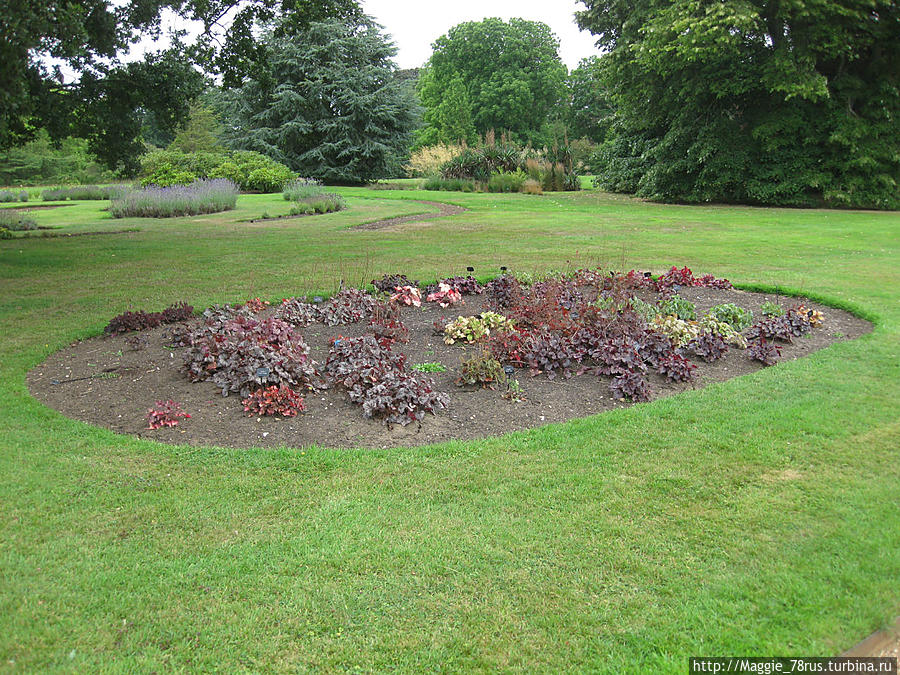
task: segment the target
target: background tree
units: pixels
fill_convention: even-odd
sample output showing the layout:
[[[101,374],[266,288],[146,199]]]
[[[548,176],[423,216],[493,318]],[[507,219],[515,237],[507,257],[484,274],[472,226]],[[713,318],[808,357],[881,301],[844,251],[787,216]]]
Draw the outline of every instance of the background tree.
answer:
[[[221,141],[222,127],[217,118],[214,111],[209,107],[199,102],[195,102],[192,106],[187,120],[169,145],[167,149],[190,153],[202,152],[209,153],[223,152],[224,147]]]
[[[616,107],[613,128],[603,150],[602,187],[665,200],[696,202],[713,200],[773,204],[809,205],[821,203],[859,207],[900,208],[900,6],[893,0],[825,0],[811,5],[801,0],[729,0],[711,5],[690,0],[645,0],[637,4],[614,0],[582,0],[587,9],[577,14],[579,24],[597,35],[599,46],[610,53],[602,59],[601,74]]]
[[[0,150],[25,143],[41,128],[57,141],[71,134],[86,134],[92,150],[111,167],[122,163],[128,171],[136,166],[131,156],[140,148],[141,125],[133,120],[152,114],[160,136],[169,136],[188,113],[190,101],[201,89],[199,73],[189,65],[194,63],[207,72],[221,74],[227,86],[239,84],[248,73],[257,72],[264,64],[265,53],[255,38],[258,22],[281,16],[280,30],[286,33],[330,16],[352,16],[362,13],[356,0],[81,0],[49,0],[40,3],[27,0],[0,0]],[[200,37],[194,44],[184,45],[176,38],[173,48],[163,54],[149,55],[142,63],[122,65],[120,58],[138,39],[160,36],[163,11],[202,25]]]
[[[425,119],[439,139],[452,142],[465,124],[465,116],[460,109],[467,97],[471,110],[469,116],[476,132],[482,134],[490,129],[509,130],[520,140],[530,140],[537,134],[564,95],[566,69],[558,55],[559,42],[546,24],[514,18],[507,22],[494,17],[480,22],[468,22],[457,25],[433,44],[434,51],[420,79],[419,94],[426,110]],[[448,92],[453,94],[453,105],[441,107]],[[459,91],[460,82],[465,90],[465,97]]]
[[[227,138],[233,146],[263,153],[303,174],[331,183],[359,183],[379,178],[399,175],[417,123],[417,107],[411,92],[402,79],[395,76],[396,68],[392,60],[396,50],[370,18],[362,17],[349,22],[337,19],[313,23],[289,37],[272,32],[263,40],[268,56],[266,70],[229,96],[223,110]]]
[[[596,143],[602,142],[605,138],[612,120],[613,112],[611,98],[601,71],[601,57],[594,56],[581,60],[578,66],[569,75],[566,81],[569,99],[565,117],[569,135],[573,138],[587,138]]]

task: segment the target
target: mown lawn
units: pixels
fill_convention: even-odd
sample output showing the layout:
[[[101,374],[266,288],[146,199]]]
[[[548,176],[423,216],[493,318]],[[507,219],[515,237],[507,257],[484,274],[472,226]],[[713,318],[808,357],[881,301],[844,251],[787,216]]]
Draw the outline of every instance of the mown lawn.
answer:
[[[131,234],[0,241],[0,669],[12,672],[495,672],[685,672],[689,655],[825,655],[839,653],[898,615],[900,603],[900,213],[652,205],[594,192],[537,196],[342,190],[352,209],[342,213],[270,223],[236,222],[288,211],[281,197],[242,196],[237,212],[170,221],[109,220],[99,202],[40,212],[38,220],[73,232],[141,228]],[[675,263],[751,286],[783,286],[852,308],[877,323],[873,334],[739,379],[656,402],[492,440],[396,450],[237,450],[170,446],[123,437],[64,418],[29,398],[25,372],[74,339],[97,334],[112,315],[130,307],[156,310],[182,298],[194,305],[332,291],[340,277],[354,284],[391,271],[426,280],[474,266],[481,277],[496,274],[500,265],[529,270],[596,265],[661,270]],[[350,231],[350,224],[433,209],[409,199],[437,199],[467,206],[469,213],[381,231]]]

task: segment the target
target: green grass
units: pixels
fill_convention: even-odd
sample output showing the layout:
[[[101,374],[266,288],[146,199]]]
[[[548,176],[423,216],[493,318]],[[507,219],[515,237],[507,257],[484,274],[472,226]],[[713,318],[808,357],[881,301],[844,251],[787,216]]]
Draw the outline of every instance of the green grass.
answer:
[[[657,205],[593,192],[528,196],[341,189],[348,211],[302,219],[252,224],[239,221],[290,208],[280,195],[240,197],[237,211],[185,219],[112,221],[97,203],[34,212],[39,222],[74,232],[139,227],[126,235],[0,241],[0,668],[13,672],[306,672],[686,672],[688,655],[826,655],[841,652],[897,615],[900,605],[900,302],[900,215],[893,213]],[[231,449],[170,446],[124,437],[65,418],[28,396],[25,373],[71,340],[99,333],[110,317],[130,307],[157,310],[183,298],[194,305],[332,291],[340,277],[354,283],[396,271],[425,280],[474,268],[484,278],[505,265],[527,271],[595,265],[661,270],[682,263],[750,287],[787,287],[853,309],[878,322],[873,334],[745,377],[644,405],[490,440],[399,450]],[[377,231],[347,229],[354,223],[422,211],[412,199],[448,200],[471,209],[461,215]]]

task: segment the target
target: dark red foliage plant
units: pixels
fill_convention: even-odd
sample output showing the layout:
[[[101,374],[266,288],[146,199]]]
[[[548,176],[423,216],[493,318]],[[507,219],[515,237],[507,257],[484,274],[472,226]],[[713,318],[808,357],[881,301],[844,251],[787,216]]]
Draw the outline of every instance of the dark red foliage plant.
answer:
[[[630,371],[616,376],[610,384],[610,391],[613,397],[619,399],[628,399],[637,402],[650,400],[652,392],[648,383],[643,373],[636,371]]]
[[[156,401],[155,407],[149,409],[147,415],[148,429],[154,430],[164,427],[173,427],[178,425],[180,419],[190,418],[190,415],[181,409],[181,405],[173,400],[169,399],[164,401],[160,400]]]
[[[283,385],[273,385],[268,387],[257,389],[248,397],[241,400],[245,411],[255,415],[292,417],[305,410],[304,398],[290,387]]]
[[[677,353],[673,353],[660,360],[657,368],[657,372],[662,375],[675,382],[686,382],[694,379],[697,366]]]
[[[692,340],[684,347],[684,351],[692,353],[707,362],[713,362],[723,357],[728,352],[728,347],[723,338],[717,333],[710,331],[704,331],[696,338]]]
[[[184,302],[172,304],[161,312],[127,311],[112,318],[103,331],[108,334],[113,335],[153,328],[166,324],[174,323],[189,320],[193,314],[193,307]]]
[[[761,337],[751,342],[748,348],[747,353],[750,358],[761,362],[767,366],[774,366],[781,354],[781,348],[776,344]]]

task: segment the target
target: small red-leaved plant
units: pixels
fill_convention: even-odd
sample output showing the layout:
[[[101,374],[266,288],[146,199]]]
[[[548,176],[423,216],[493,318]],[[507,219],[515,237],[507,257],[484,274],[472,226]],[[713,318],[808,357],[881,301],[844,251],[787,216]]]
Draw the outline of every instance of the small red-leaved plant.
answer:
[[[438,283],[438,289],[427,296],[426,300],[430,302],[438,302],[441,307],[445,308],[455,304],[462,300],[462,295],[458,290],[445,283]]]
[[[286,417],[296,416],[298,412],[303,412],[305,408],[303,397],[286,385],[272,385],[272,386],[255,390],[250,396],[242,400],[245,411],[258,415],[278,415]]]
[[[395,287],[395,291],[390,297],[390,302],[411,306],[420,307],[422,299],[421,292],[418,288],[408,285]]]
[[[170,399],[165,401],[156,401],[155,407],[149,409],[147,417],[148,425],[148,429],[154,430],[163,427],[172,427],[177,426],[179,419],[186,418],[190,418],[190,415],[182,410],[180,404]]]
[[[254,313],[258,313],[262,311],[271,304],[267,301],[262,300],[258,297],[246,301],[244,305],[248,310]]]

